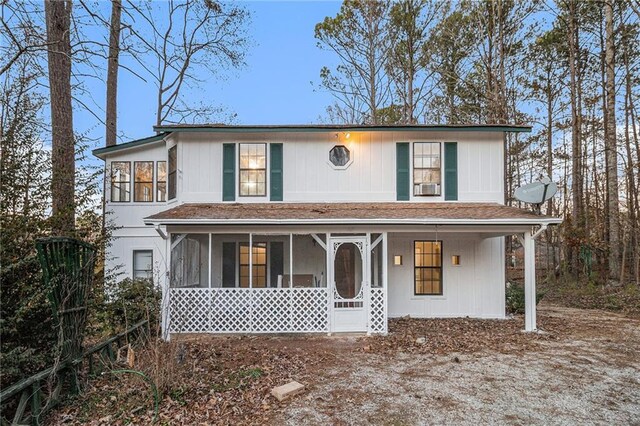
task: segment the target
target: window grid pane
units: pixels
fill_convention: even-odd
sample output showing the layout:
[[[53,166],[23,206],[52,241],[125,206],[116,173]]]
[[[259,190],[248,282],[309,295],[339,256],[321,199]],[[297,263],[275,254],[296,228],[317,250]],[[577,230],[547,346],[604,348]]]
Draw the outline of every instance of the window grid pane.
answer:
[[[156,180],[156,201],[161,202],[166,201],[166,177],[167,179],[166,161],[157,161]]]
[[[266,144],[240,144],[239,173],[239,186],[240,196],[266,196]]]
[[[252,263],[251,267],[252,271],[252,287],[257,288],[264,288],[267,284],[267,262],[266,243],[253,243],[252,252]],[[240,277],[240,287],[250,287],[249,272],[250,268],[249,263],[249,243],[241,243],[239,253]]]
[[[429,195],[441,195],[441,162],[440,143],[432,142],[415,142],[413,145],[414,151],[413,164],[414,168],[413,173],[414,195],[422,195],[421,185],[426,184],[431,184],[436,185],[434,193]]]
[[[440,241],[414,241],[414,291],[416,295],[442,295],[442,250]]]
[[[111,202],[129,202],[131,193],[131,162],[111,162]]]
[[[173,147],[169,149],[168,156],[168,199],[172,199],[176,197],[177,191],[177,146],[173,146]]]
[[[134,162],[134,202],[153,202],[153,167],[154,163],[145,161],[146,162]]]

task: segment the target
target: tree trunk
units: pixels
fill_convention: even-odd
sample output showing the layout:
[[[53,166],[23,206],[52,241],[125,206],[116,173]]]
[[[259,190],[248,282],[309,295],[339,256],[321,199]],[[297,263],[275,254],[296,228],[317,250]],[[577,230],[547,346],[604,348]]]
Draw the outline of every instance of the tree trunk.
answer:
[[[118,79],[119,57],[119,46],[121,23],[121,0],[112,0],[112,7],[110,27],[109,50],[107,77],[106,114],[106,146],[111,146],[116,145],[117,129],[117,93]]]
[[[606,32],[606,53],[605,57],[606,69],[607,114],[606,115],[607,137],[605,141],[605,155],[607,159],[607,176],[609,239],[609,257],[608,261],[609,279],[618,280],[620,276],[620,220],[618,187],[616,125],[615,102],[615,71],[613,13],[613,0],[606,0],[604,4]]]
[[[51,0],[45,0],[45,11],[48,48],[48,61],[52,131],[52,231],[54,235],[72,235],[75,227],[75,202],[74,197],[75,175],[75,147],[74,140],[71,83],[71,61],[70,28],[72,5],[70,0],[59,1]]]
[[[578,81],[577,59],[578,42],[577,38],[578,30],[576,20],[576,0],[571,0],[569,7],[570,18],[568,31],[569,47],[570,91],[572,142],[572,169],[571,173],[572,209],[572,225],[574,230],[580,229],[582,222],[582,214],[581,181],[580,177],[581,173],[581,120],[579,108]],[[578,273],[578,252],[573,245],[569,251],[571,268],[574,273]]]

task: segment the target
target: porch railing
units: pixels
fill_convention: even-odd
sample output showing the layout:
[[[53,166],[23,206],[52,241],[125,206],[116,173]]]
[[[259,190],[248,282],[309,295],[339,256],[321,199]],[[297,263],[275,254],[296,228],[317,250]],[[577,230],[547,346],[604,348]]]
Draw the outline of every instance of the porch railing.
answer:
[[[330,308],[329,292],[326,288],[173,288],[169,292],[169,307],[167,321],[167,332],[172,333],[284,333],[303,332],[310,333],[330,332],[329,321]],[[371,333],[387,333],[386,288],[370,288],[369,293],[367,331]]]
[[[169,292],[169,314],[167,320],[167,330],[171,333],[277,333],[300,332],[329,332],[329,292],[326,288],[173,288]]]

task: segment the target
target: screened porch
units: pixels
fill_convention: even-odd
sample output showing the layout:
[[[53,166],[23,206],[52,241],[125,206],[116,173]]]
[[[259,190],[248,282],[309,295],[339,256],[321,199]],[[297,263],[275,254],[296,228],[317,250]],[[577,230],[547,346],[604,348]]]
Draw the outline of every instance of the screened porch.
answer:
[[[346,315],[360,315],[364,320],[360,331],[375,332],[386,332],[386,290],[383,286],[383,255],[382,234],[367,234],[356,237],[330,234],[253,234],[172,233],[168,240],[170,244],[170,263],[169,286],[165,295],[169,306],[164,311],[163,323],[166,336],[173,333],[270,333],[344,331],[335,325]]]

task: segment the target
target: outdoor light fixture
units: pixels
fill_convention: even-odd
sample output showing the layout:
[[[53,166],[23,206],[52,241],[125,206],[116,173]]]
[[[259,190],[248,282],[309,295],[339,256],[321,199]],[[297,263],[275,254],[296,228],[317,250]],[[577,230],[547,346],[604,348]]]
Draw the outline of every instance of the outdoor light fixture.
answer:
[[[348,139],[350,138],[350,133],[348,132],[346,133],[345,134],[345,138]]]
[[[394,265],[399,266],[403,265],[402,264],[402,255],[394,255]]]
[[[452,255],[451,261],[453,266],[459,266],[460,264],[460,255]]]

